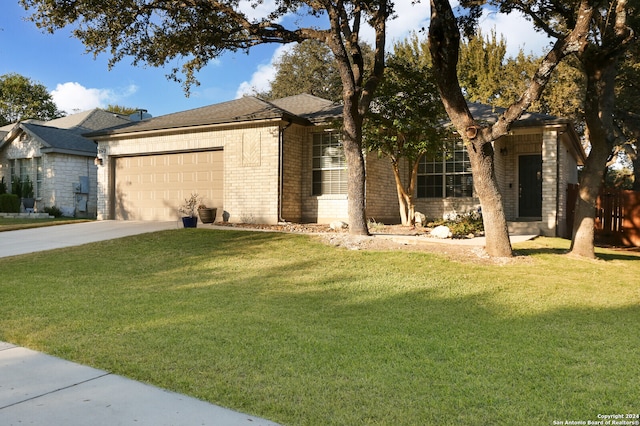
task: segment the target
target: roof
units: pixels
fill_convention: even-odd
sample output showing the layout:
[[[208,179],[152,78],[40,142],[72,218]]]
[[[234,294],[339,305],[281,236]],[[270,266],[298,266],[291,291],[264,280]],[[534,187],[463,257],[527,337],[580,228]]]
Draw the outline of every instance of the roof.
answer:
[[[301,94],[271,101],[273,104],[280,108],[298,116],[305,118],[314,123],[326,122],[332,120],[338,119],[342,117],[343,109],[343,105],[308,94]]]
[[[524,112],[520,118],[515,123],[514,121],[513,126],[520,127],[539,125],[558,124],[565,124],[570,123],[570,120],[550,115],[540,113]],[[483,122],[490,124],[497,122],[498,117],[503,114],[506,110],[505,108],[495,107],[489,105],[477,103],[468,103],[469,110],[476,121]]]
[[[310,125],[323,118],[335,113],[335,103],[310,95],[299,95],[269,102],[251,96],[198,108],[156,117],[142,121],[129,123],[120,127],[84,134],[88,137],[96,137],[137,132],[178,129],[188,127],[194,127],[223,124],[233,124],[244,123],[261,120],[277,120],[294,121],[301,124]]]
[[[123,115],[95,108],[95,109],[44,122],[37,123],[46,126],[69,130],[79,134],[100,130],[129,123],[129,118]]]
[[[85,138],[78,134],[72,131],[49,126],[31,123],[22,123],[22,127],[26,132],[39,139],[44,146],[41,149],[42,152],[53,152],[80,153],[82,152],[93,155],[97,154],[97,145],[92,140]]]
[[[41,143],[43,152],[58,152],[79,155],[96,155],[97,149],[95,142],[82,136],[85,132],[98,130],[129,123],[128,117],[99,109],[91,110],[44,122],[37,120],[27,120],[0,128],[0,148],[11,141],[22,131],[27,132]]]
[[[565,139],[568,148],[577,161],[579,165],[583,165],[586,158],[586,154],[580,142],[580,139],[576,132],[572,121],[568,119],[540,113],[525,112],[517,121],[512,124],[513,128],[553,126],[557,125],[562,126],[566,129],[568,139]],[[476,103],[468,103],[469,109],[471,113],[476,121],[491,124],[495,123],[499,116],[507,109]]]

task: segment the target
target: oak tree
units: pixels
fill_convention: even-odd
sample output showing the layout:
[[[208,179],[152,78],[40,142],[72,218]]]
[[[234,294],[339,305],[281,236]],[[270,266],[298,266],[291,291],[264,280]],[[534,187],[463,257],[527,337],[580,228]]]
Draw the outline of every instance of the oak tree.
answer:
[[[184,83],[186,89],[196,82],[195,73],[226,51],[249,51],[252,46],[268,43],[300,43],[306,40],[316,40],[326,45],[335,58],[342,85],[343,119],[343,144],[348,170],[348,211],[350,232],[356,234],[368,234],[365,212],[365,174],[362,139],[362,123],[376,88],[383,77],[387,21],[393,14],[393,2],[389,0],[276,0],[271,11],[261,16],[251,17],[243,11],[239,2],[222,0],[192,0],[176,1],[154,0],[74,0],[19,0],[24,7],[32,10],[31,19],[41,28],[51,31],[68,26],[74,27],[73,34],[95,55],[106,52],[110,55],[110,66],[129,56],[134,64],[145,63],[159,68],[177,58],[184,60],[182,67],[172,69],[169,76]],[[360,29],[368,24],[374,32],[374,66],[366,76]],[[282,18],[290,14],[304,15],[317,18],[308,26],[298,25],[298,19],[290,26],[284,24]]]
[[[474,27],[482,11],[483,1],[470,0],[460,1],[461,6],[466,7],[469,14],[461,17],[455,16],[448,0],[430,0],[431,8],[431,20],[429,28],[429,45],[438,78],[438,88],[447,113],[461,136],[468,151],[474,178],[474,186],[482,205],[483,219],[486,237],[486,250],[490,256],[511,256],[512,252],[502,198],[498,185],[494,165],[493,142],[508,133],[510,127],[540,96],[558,63],[567,55],[584,49],[593,9],[588,0],[582,0],[573,11],[572,19],[562,23],[568,28],[565,34],[559,35],[553,47],[540,63],[536,72],[518,100],[512,103],[498,119],[495,124],[487,125],[476,122],[469,109],[458,79],[457,70],[460,46],[460,30]],[[515,10],[529,10],[530,0],[495,2],[502,12],[509,13]]]

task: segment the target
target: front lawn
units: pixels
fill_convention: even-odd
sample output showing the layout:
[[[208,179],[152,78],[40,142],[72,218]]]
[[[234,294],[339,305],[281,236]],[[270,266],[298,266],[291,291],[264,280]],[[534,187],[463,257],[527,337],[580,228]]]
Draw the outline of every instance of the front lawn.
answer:
[[[259,232],[180,229],[0,260],[0,339],[186,394],[287,425],[550,425],[554,422],[598,420],[598,414],[640,413],[640,352],[640,255],[636,253],[597,250],[602,260],[593,261],[570,258],[561,254],[567,247],[566,241],[542,238],[515,247],[525,257],[501,266],[451,261],[437,254],[402,251],[385,252],[355,251],[329,247],[308,236]]]

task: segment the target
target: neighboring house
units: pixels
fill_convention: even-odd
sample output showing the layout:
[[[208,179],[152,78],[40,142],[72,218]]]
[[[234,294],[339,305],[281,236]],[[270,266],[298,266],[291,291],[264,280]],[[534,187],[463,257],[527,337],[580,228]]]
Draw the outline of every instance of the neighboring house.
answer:
[[[347,173],[340,140],[339,120],[342,112],[341,106],[310,95],[298,95],[269,102],[250,97],[159,117],[84,135],[97,141],[101,164],[98,168],[98,219],[145,220],[177,220],[179,205],[192,193],[198,193],[206,206],[218,208],[217,221],[248,222],[273,224],[281,221],[326,223],[347,218]],[[509,220],[534,220],[542,233],[554,235],[561,225],[566,184],[577,181],[577,165],[583,160],[584,154],[570,122],[542,116],[527,116],[513,127],[512,135],[496,143],[496,168],[505,196],[505,204]],[[417,193],[417,209],[432,219],[452,211],[465,212],[480,205],[474,195],[468,159],[462,145],[458,144],[450,153],[425,159],[420,169]],[[399,223],[398,203],[393,174],[388,160],[369,153],[365,158],[367,216],[379,222]],[[526,194],[526,200],[539,198],[540,207],[517,203],[519,194]]]
[[[97,109],[84,112],[45,122],[34,120],[26,120],[0,129],[0,176],[4,178],[10,193],[13,179],[18,179],[24,182],[28,177],[34,185],[34,193],[36,201],[35,210],[42,211],[46,207],[58,207],[65,216],[88,217],[96,217],[97,209],[97,167],[95,163],[98,151],[95,142],[82,136],[85,133],[128,123],[128,117]]]

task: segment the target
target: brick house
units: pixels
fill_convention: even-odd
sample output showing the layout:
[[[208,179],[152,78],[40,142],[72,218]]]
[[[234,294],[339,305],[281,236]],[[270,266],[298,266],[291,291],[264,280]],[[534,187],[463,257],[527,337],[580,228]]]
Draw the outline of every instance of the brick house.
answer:
[[[339,127],[334,123],[341,118],[342,107],[314,96],[303,94],[269,102],[249,97],[154,118],[88,134],[98,145],[98,219],[141,220],[178,220],[178,205],[192,193],[198,193],[206,206],[218,208],[217,221],[250,222],[272,224],[280,221],[325,223],[347,219],[346,166],[341,152]],[[539,227],[541,232],[555,235],[562,219],[560,205],[565,185],[577,180],[576,166],[581,162],[584,154],[570,122],[530,114],[513,127],[513,134],[496,143],[496,165],[510,220],[524,220]],[[451,211],[466,211],[480,204],[475,196],[466,153],[460,146],[451,146],[449,154],[426,157],[421,165],[417,193],[417,209],[432,219]],[[399,223],[398,203],[393,175],[387,159],[369,153],[365,158],[366,172],[367,216],[379,222]],[[518,186],[527,194],[532,190],[526,184],[532,177],[536,190],[542,184],[539,196],[541,209],[518,204]],[[491,115],[485,111],[481,119],[491,120]],[[535,171],[527,171],[530,163],[535,163]]]
[[[567,228],[567,191],[569,184],[578,184],[578,167],[584,164],[586,155],[570,120],[534,113],[526,113],[511,126],[510,134],[494,142],[494,164],[506,215],[511,233],[527,233],[554,236],[570,237],[571,230]],[[416,209],[429,217],[439,217],[444,213],[455,211],[461,213],[480,208],[479,200],[474,196],[472,175],[468,156],[461,141],[451,141],[446,148],[446,154],[431,155],[424,158],[419,170]],[[470,110],[478,123],[494,123],[503,110],[481,104],[469,103]]]
[[[57,207],[67,216],[96,218],[97,212],[97,168],[94,163],[97,153],[97,147],[94,141],[81,136],[85,133],[130,122],[127,117],[98,109],[95,109],[48,121],[27,120],[3,127],[0,131],[0,178],[3,177],[10,193],[13,179],[19,179],[23,182],[28,178],[34,184],[35,210],[40,212],[46,207]]]

